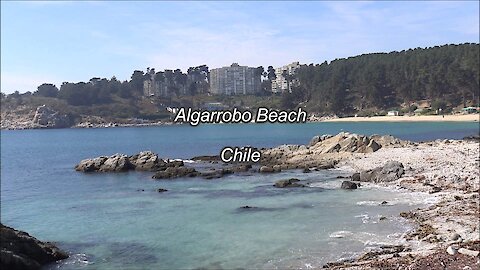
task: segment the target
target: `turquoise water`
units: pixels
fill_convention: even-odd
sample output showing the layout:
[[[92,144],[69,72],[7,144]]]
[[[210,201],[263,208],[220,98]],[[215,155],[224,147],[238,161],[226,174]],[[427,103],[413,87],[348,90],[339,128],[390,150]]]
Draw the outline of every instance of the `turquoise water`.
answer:
[[[60,247],[71,253],[73,257],[50,267],[65,269],[134,269],[157,268],[171,269],[186,268],[299,268],[320,267],[325,262],[353,256],[365,249],[383,242],[395,243],[410,225],[397,217],[399,212],[422,205],[423,201],[419,200],[414,204],[409,203],[409,195],[391,191],[362,189],[351,192],[338,189],[340,182],[335,177],[346,173],[335,170],[306,174],[295,171],[272,175],[232,175],[218,180],[188,179],[153,181],[150,173],[84,174],[75,172],[72,167],[83,158],[120,152],[130,154],[149,149],[165,157],[184,158],[205,154],[216,154],[226,145],[247,145],[266,147],[286,143],[307,143],[312,136],[327,133],[334,134],[342,130],[367,134],[390,134],[411,140],[426,140],[438,138],[457,138],[478,133],[478,123],[314,123],[295,125],[203,125],[198,127],[174,126],[138,128],[1,131],[1,223],[29,232],[40,239],[57,242]],[[314,184],[314,188],[296,189],[276,189],[271,186],[275,180],[296,177]],[[391,206],[378,206],[384,200],[397,202]],[[253,210],[239,210],[244,205],[260,207]],[[166,193],[158,193],[154,190],[161,187],[168,189]],[[379,221],[379,216],[387,216],[387,221]]]

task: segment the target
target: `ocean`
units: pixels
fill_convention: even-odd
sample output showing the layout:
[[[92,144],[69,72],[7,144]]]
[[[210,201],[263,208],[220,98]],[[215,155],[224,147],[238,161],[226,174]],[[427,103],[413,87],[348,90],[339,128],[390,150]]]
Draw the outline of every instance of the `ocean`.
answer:
[[[479,123],[318,123],[296,124],[228,124],[191,126],[183,125],[151,127],[1,131],[1,223],[25,231],[42,240],[52,241],[72,255],[69,259],[50,265],[46,269],[181,269],[204,268],[224,269],[241,268],[304,268],[320,267],[327,262],[351,258],[370,248],[387,243],[399,243],[401,235],[411,229],[413,225],[398,216],[399,212],[429,204],[429,197],[418,194],[406,194],[395,190],[372,188],[349,191],[338,189],[341,182],[336,176],[348,176],[349,173],[334,169],[307,174],[294,170],[271,175],[230,175],[220,179],[208,180],[194,178],[167,180],[152,180],[152,173],[144,172],[82,174],[72,169],[81,159],[117,153],[133,154],[145,150],[154,151],[162,157],[187,159],[199,155],[217,155],[224,146],[239,146],[270,147],[282,144],[307,144],[313,135],[332,134],[344,131],[366,134],[390,134],[403,139],[422,141],[437,139],[459,139],[465,136],[478,134]],[[314,188],[290,189],[277,189],[271,186],[277,180],[294,177],[314,183]],[[157,193],[157,188],[166,188],[169,192]],[[384,200],[390,202],[388,207],[378,205]],[[252,209],[242,209],[245,205],[259,207]]]

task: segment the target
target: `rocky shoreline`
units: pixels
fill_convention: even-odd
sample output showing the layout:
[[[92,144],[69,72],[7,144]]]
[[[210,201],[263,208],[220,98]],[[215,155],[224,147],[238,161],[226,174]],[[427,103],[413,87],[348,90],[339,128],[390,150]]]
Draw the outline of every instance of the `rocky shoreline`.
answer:
[[[159,126],[177,124],[172,121],[153,121],[142,119],[131,118],[114,120],[92,115],[82,115],[73,119],[74,117],[60,113],[44,105],[35,108],[20,106],[14,110],[6,110],[1,112],[0,123],[0,129],[5,130],[42,129],[75,128],[102,128],[125,127],[138,127]],[[370,117],[364,118],[360,117],[346,118],[339,118],[335,116],[316,117],[312,115],[307,119],[307,122],[333,122],[337,121],[358,122],[369,122],[374,121],[383,122],[400,121],[402,122],[407,121],[411,122],[419,121],[432,122],[430,121],[467,122],[478,122],[479,118],[478,114],[471,114],[467,115],[449,115],[445,118],[438,116],[414,116],[410,117],[406,116],[399,117],[383,116]]]
[[[5,130],[45,129],[76,128],[101,128],[124,127],[138,127],[155,126],[170,125],[174,122],[168,121],[152,121],[141,119],[130,118],[116,121],[111,119],[110,120],[97,116],[83,115],[74,118],[70,115],[62,114],[44,105],[41,105],[34,109],[24,106],[20,106],[12,111],[2,111],[0,125],[0,129]]]
[[[54,245],[52,243],[39,241],[39,240],[25,232],[19,231],[4,225],[0,223],[0,265],[2,269],[19,270],[34,270],[39,269],[43,266],[56,261],[68,258],[68,254],[62,251]]]
[[[398,214],[416,224],[416,229],[403,236],[406,244],[402,246],[386,246],[367,252],[355,260],[330,263],[323,267],[335,269],[367,269],[400,268],[412,265],[422,266],[430,263],[434,265],[440,259],[452,269],[469,269],[462,266],[474,268],[480,265],[479,190],[480,186],[479,165],[479,144],[476,138],[469,140],[438,140],[433,142],[417,143],[400,140],[391,136],[367,136],[345,133],[341,133],[334,136],[329,135],[315,136],[308,145],[283,145],[275,148],[261,149],[262,157],[260,164],[222,164],[218,156],[204,156],[192,158],[196,163],[203,163],[202,171],[179,160],[162,159],[156,154],[147,151],[131,156],[117,154],[109,157],[101,157],[83,160],[76,166],[76,170],[84,172],[118,172],[132,170],[152,171],[154,179],[171,179],[179,177],[197,177],[205,179],[219,178],[234,173],[263,173],[274,174],[283,170],[300,169],[305,173],[315,170],[336,168],[351,172],[351,176],[342,183],[342,188],[351,190],[371,186],[386,187],[411,192],[422,192],[435,198],[435,202],[424,208]],[[271,184],[279,188],[297,188],[308,187],[308,183],[293,178],[277,181]],[[249,205],[246,209],[255,208]]]
[[[479,145],[477,140],[438,140],[433,142],[415,143],[392,149],[382,149],[374,153],[364,154],[354,154],[351,159],[345,160],[338,164],[340,168],[354,172],[361,172],[352,176],[357,181],[362,174],[369,176],[368,172],[376,171],[387,160],[400,163],[404,166],[404,173],[395,180],[385,181],[374,181],[374,186],[393,188],[409,192],[421,192],[430,195],[436,201],[427,207],[400,213],[401,217],[411,220],[417,228],[404,236],[407,244],[399,248],[385,247],[378,250],[365,253],[354,261],[329,263],[324,268],[339,269],[474,269],[480,267],[480,234],[479,189],[480,185],[479,166]]]

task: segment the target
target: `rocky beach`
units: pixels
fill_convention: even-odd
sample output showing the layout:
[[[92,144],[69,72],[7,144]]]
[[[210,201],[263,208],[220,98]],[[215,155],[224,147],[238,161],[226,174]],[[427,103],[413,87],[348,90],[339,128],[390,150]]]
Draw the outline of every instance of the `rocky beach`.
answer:
[[[43,266],[54,262],[60,260],[68,258],[68,254],[61,250],[52,243],[39,241],[39,240],[25,232],[16,230],[0,223],[0,259],[0,265],[2,269],[19,270],[34,270],[39,269]]]
[[[451,269],[474,269],[480,265],[479,190],[480,186],[479,165],[479,145],[478,138],[459,140],[439,140],[428,142],[413,142],[401,140],[394,137],[377,135],[367,136],[342,132],[336,135],[321,135],[313,137],[308,145],[284,145],[272,148],[263,148],[261,164],[240,164],[222,165],[217,156],[205,156],[192,158],[195,163],[185,163],[179,160],[162,159],[156,154],[149,151],[130,156],[120,154],[83,160],[76,166],[76,170],[86,172],[113,172],[131,170],[143,170],[154,172],[153,179],[170,179],[180,177],[200,177],[206,179],[220,178],[226,175],[237,173],[250,173],[273,174],[292,169],[302,169],[305,174],[315,170],[333,169],[342,171],[351,175],[337,187],[354,191],[358,189],[384,188],[406,193],[419,194],[428,198],[429,206],[398,214],[414,224],[415,229],[401,236],[404,244],[396,246],[384,246],[368,251],[357,259],[326,264],[325,268],[342,269],[400,268],[414,265],[418,269],[425,265],[436,265],[440,262]],[[295,179],[286,179],[271,182],[276,188],[304,188],[315,187],[315,183],[311,184]],[[386,206],[396,202],[383,201],[377,203]],[[249,209],[255,206],[243,206]]]
[[[321,167],[325,164],[334,164],[338,169],[352,172],[351,181],[343,181],[341,188],[353,189],[377,187],[393,189],[403,192],[425,193],[431,195],[431,203],[428,207],[400,213],[400,216],[415,222],[416,229],[403,236],[407,243],[402,246],[385,246],[378,250],[369,251],[354,261],[327,264],[324,268],[343,269],[408,269],[421,269],[428,266],[451,269],[474,269],[480,266],[480,224],[479,199],[480,177],[479,170],[480,158],[478,138],[471,140],[438,140],[431,142],[415,143],[401,140],[388,136],[372,136],[368,137],[355,134],[341,133],[335,136],[315,136],[309,145],[291,146],[283,146],[263,151],[267,158],[295,168]],[[378,203],[387,205],[392,202],[384,201]]]
[[[396,180],[387,182],[378,181],[374,184],[383,187],[398,189],[404,192],[416,192],[427,193],[432,197],[430,207],[399,213],[402,217],[412,220],[416,225],[416,229],[404,236],[409,251],[393,252],[372,252],[375,256],[362,256],[355,262],[332,264],[332,268],[339,269],[347,268],[358,269],[384,268],[405,269],[420,269],[424,267],[454,269],[474,269],[479,267],[480,236],[479,189],[480,184],[479,171],[479,145],[478,141],[443,140],[431,142],[409,144],[402,147],[388,148],[381,149],[373,153],[363,154],[353,154],[352,158],[342,162],[337,166],[353,172],[362,172],[374,169],[384,165],[386,160],[391,160],[399,162],[405,167],[405,173]]]

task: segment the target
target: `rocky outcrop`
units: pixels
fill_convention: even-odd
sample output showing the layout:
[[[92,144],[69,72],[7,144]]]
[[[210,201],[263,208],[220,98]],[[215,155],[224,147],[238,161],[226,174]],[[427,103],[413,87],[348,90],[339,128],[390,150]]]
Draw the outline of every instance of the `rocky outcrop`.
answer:
[[[37,108],[33,119],[33,123],[44,127],[51,128],[63,128],[72,127],[73,123],[72,119],[67,115],[61,114],[58,112],[51,109],[45,105],[42,105]]]
[[[281,188],[298,187],[305,187],[305,185],[299,183],[297,183],[301,181],[299,179],[291,178],[292,179],[281,180],[277,181],[274,185],[274,187]]]
[[[194,168],[182,166],[177,166],[179,167],[168,167],[164,170],[156,172],[152,177],[152,178],[157,179],[165,179],[181,177],[194,177],[199,175],[199,171],[198,173]]]
[[[341,188],[344,189],[357,189],[357,184],[353,182],[349,181],[343,181],[341,185]]]
[[[130,157],[124,154],[115,154],[111,156],[102,156],[83,160],[75,166],[75,170],[82,172],[125,172],[131,170],[157,172],[151,177],[155,179],[168,179],[182,177],[201,177],[205,179],[209,179],[220,178],[226,175],[234,173],[248,172],[252,168],[252,164],[237,164],[221,168],[212,168],[202,171],[198,171],[192,167],[187,167],[182,160],[174,160],[162,159],[156,154],[150,151],[143,151]]]
[[[2,269],[8,269],[12,270],[19,269],[25,270],[36,269],[40,269],[43,265],[63,259],[68,258],[68,255],[49,242],[42,242],[31,236],[27,233],[0,224],[0,265]]]
[[[176,161],[164,160],[158,157],[158,155],[150,151],[144,151],[135,155],[129,156],[122,154],[115,154],[111,156],[102,156],[94,158],[82,160],[80,163],[75,166],[75,170],[83,172],[123,172],[131,170],[148,171],[157,171],[164,170],[170,167],[179,167],[184,165],[182,161]]]
[[[378,182],[391,182],[396,180],[400,178],[405,172],[403,164],[397,161],[388,161],[385,165],[371,170],[363,171],[357,174],[353,176],[359,181],[380,183]]]
[[[309,147],[313,146],[318,143],[330,138],[334,136],[331,135],[318,135],[314,136],[311,140],[309,144]]]
[[[262,149],[262,155],[261,164],[268,167],[272,167],[276,164],[289,169],[296,168],[303,168],[307,167],[319,169],[328,169],[333,167],[338,161],[347,159],[356,153],[370,153],[375,152],[384,147],[395,147],[405,145],[409,143],[398,139],[388,135],[384,136],[377,135],[367,136],[342,132],[334,136],[328,135],[314,136],[308,145],[284,145],[269,149]]]
[[[143,151],[138,154],[129,157],[129,159],[130,163],[134,166],[135,170],[144,171],[156,171],[168,167],[168,165],[166,161],[162,159],[159,158],[158,155],[150,151]],[[183,165],[183,161],[179,161],[182,165]]]
[[[83,172],[124,172],[135,168],[133,164],[130,161],[127,155],[120,154],[116,154],[108,157],[107,156],[103,156],[91,159],[87,159],[83,160],[75,166],[75,170]]]
[[[211,162],[213,163],[220,162],[221,160],[220,156],[216,155],[217,156],[210,156],[204,155],[202,156],[197,156],[192,158],[192,160],[197,161]]]

